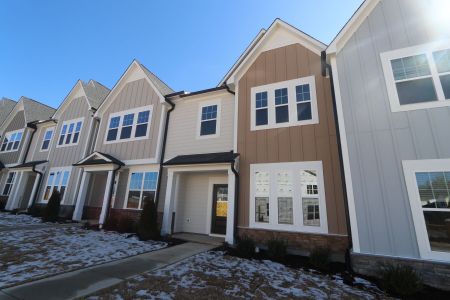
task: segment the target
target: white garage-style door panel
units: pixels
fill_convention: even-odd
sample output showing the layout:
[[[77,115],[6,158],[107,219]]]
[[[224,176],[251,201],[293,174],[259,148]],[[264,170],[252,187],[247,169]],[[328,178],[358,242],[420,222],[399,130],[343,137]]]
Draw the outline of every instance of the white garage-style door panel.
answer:
[[[180,178],[179,188],[176,201],[175,225],[174,230],[176,232],[183,232],[203,234],[210,234],[211,230],[211,220],[212,202],[213,184],[227,184],[227,176],[225,175],[201,173],[203,174],[188,173],[190,174],[182,174]]]

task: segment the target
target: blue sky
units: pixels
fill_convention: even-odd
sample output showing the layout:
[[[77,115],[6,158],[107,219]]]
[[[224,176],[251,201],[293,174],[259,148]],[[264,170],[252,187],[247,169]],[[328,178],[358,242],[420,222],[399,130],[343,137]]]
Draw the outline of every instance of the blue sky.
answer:
[[[63,100],[78,79],[86,80],[95,79],[110,88],[115,84],[132,60],[136,58],[175,90],[193,91],[216,86],[221,79],[261,28],[267,28],[277,16],[325,43],[329,43],[359,6],[363,0],[271,0],[244,0],[214,1],[210,0],[174,1],[101,0],[39,1],[1,0],[0,5],[0,54],[0,95],[16,100],[22,95],[38,100],[55,107]]]

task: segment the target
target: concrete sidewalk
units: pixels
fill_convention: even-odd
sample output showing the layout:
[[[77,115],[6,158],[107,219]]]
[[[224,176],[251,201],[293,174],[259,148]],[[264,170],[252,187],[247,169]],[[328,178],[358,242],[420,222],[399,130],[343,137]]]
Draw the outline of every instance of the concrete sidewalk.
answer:
[[[202,252],[210,250],[217,246],[190,242],[175,246],[147,253],[112,262],[87,268],[81,270],[70,272],[6,289],[0,290],[0,300],[10,300],[15,299],[34,300],[71,299],[88,295],[92,293],[119,283],[132,276],[148,271],[156,270]]]

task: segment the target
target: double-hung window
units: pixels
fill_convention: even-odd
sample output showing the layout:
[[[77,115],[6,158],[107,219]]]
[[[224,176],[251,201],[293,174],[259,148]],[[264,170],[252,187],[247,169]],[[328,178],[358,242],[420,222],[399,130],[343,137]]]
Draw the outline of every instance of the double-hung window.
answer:
[[[14,172],[9,172],[6,180],[5,185],[3,189],[2,195],[5,196],[9,196],[10,193],[14,184],[15,179],[16,175],[16,173]]]
[[[18,130],[20,131],[9,132],[5,134],[0,150],[0,152],[10,152],[17,151],[20,145],[20,143],[22,139],[23,134],[23,130]]]
[[[450,260],[450,159],[437,159],[435,160],[425,160],[403,161],[403,166],[413,219],[421,257],[431,259],[435,259]]]
[[[156,189],[158,177],[158,172],[132,172],[130,176],[129,188],[127,202],[126,200],[125,208],[134,209],[142,209],[144,205],[145,201],[154,201],[155,199]]]
[[[78,119],[74,120],[71,120],[63,122],[60,132],[60,135],[58,141],[58,146],[56,147],[62,147],[66,146],[77,145],[79,140],[79,136],[82,128],[83,120],[84,119]]]
[[[315,76],[300,78],[251,88],[251,130],[259,130],[301,125],[314,124],[318,123],[318,114],[315,87]]]
[[[320,161],[313,162],[274,163],[266,164],[251,164],[251,187],[250,226],[254,228],[262,228],[266,229],[325,233],[328,231],[326,214],[325,196],[322,165]]]
[[[443,43],[436,43],[422,45],[381,53],[381,58],[392,112],[437,107],[450,106],[450,41]]]
[[[43,138],[42,144],[41,147],[41,151],[47,151],[49,148],[53,134],[54,130],[54,128],[47,128],[45,132]]]
[[[149,128],[151,121],[152,106],[147,106],[111,114],[109,118],[107,132],[105,138],[105,143],[111,143],[143,139],[148,138],[150,129]]]
[[[52,168],[49,173],[45,190],[44,191],[43,201],[45,202],[49,200],[54,191],[58,191],[60,194],[60,198],[62,202],[65,194],[67,187],[71,172],[71,170],[67,168]]]
[[[200,138],[217,137],[219,134],[220,122],[220,118],[221,110],[220,101],[216,100],[217,101],[212,101],[204,102],[200,103],[199,108],[199,123],[197,137]]]

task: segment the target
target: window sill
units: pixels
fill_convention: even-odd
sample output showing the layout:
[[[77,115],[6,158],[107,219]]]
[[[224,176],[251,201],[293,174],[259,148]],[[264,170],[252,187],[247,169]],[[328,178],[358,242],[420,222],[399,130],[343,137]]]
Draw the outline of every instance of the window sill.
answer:
[[[115,144],[119,143],[128,142],[139,141],[149,139],[149,136],[142,136],[144,137],[132,138],[124,139],[120,140],[106,141],[105,140],[103,144],[107,145],[110,144]]]

